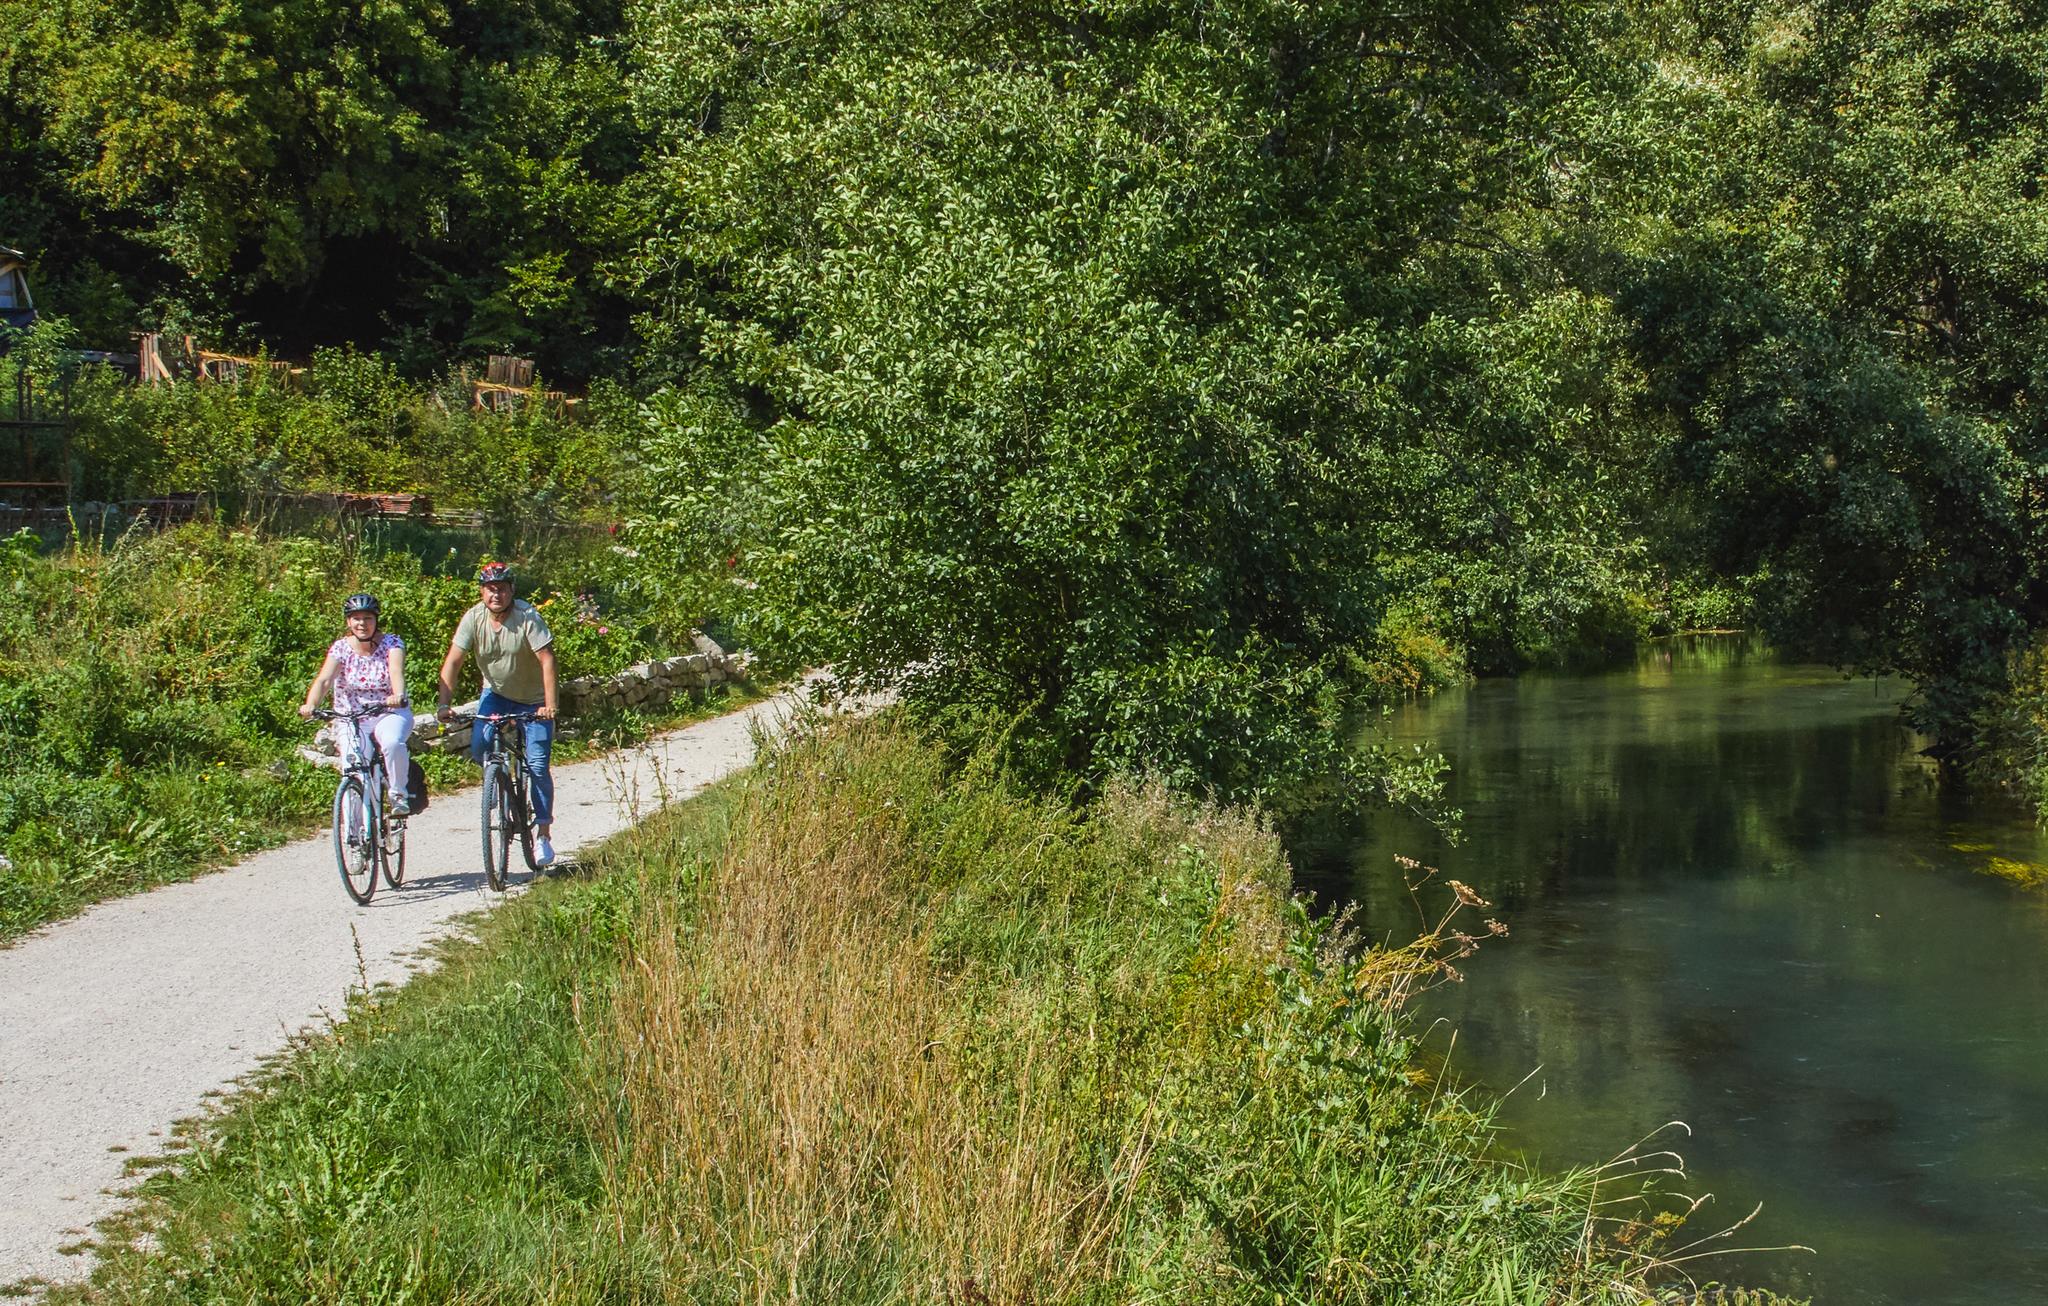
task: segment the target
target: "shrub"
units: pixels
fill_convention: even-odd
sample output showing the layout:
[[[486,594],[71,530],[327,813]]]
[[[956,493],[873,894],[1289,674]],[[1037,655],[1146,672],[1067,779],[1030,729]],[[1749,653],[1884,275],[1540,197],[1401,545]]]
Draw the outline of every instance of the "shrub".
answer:
[[[76,379],[72,400],[79,495],[87,499],[117,501],[178,492],[212,491],[230,507],[253,511],[278,496],[320,491],[427,492],[440,506],[483,509],[493,520],[514,523],[568,520],[610,511],[615,496],[631,484],[623,403],[615,389],[598,387],[585,420],[566,420],[541,404],[521,405],[504,414],[473,412],[465,385],[454,378],[430,385],[405,380],[388,360],[350,348],[319,350],[296,386],[259,371],[237,384],[133,385],[106,369],[88,368]]]

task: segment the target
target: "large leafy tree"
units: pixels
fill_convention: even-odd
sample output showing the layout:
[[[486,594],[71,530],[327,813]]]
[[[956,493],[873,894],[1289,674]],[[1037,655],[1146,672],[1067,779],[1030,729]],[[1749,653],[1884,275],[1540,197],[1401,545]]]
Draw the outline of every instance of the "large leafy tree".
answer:
[[[315,273],[327,238],[372,230],[418,227],[428,221],[445,143],[435,128],[451,96],[453,58],[444,40],[448,14],[439,0],[385,0],[368,6],[311,0],[282,4],[144,4],[103,2],[54,8],[40,21],[52,74],[42,89],[50,132],[69,146],[77,186],[110,207],[147,214],[144,233],[180,267],[201,278],[225,274],[244,256],[265,276],[295,284]]]
[[[1917,715],[1951,749],[1969,746],[1972,719],[2003,686],[2010,652],[2043,623],[2042,472],[2048,458],[2038,392],[2048,359],[2048,217],[2037,194],[2048,165],[2048,10],[2041,5],[1895,0],[1874,5],[1722,3],[1649,6],[1612,41],[1632,75],[1577,103],[1583,165],[1569,198],[1596,240],[1582,245],[1573,278],[1613,296],[1632,325],[1630,349],[1647,375],[1647,420],[1670,423],[1668,472],[1693,509],[1674,538],[1729,571],[1762,571],[1765,618],[1782,644],[1846,665],[1907,674],[1922,687]]]
[[[1569,356],[1609,331],[1605,307],[1558,286],[1505,287],[1493,213],[1541,182],[1543,161],[1521,135],[1540,110],[1527,73],[1564,39],[1550,8],[1503,3],[1174,6],[1009,5],[993,11],[886,2],[847,8],[781,0],[651,0],[634,12],[642,114],[666,125],[647,189],[654,220],[640,262],[652,336],[668,352],[711,359],[734,389],[668,414],[688,430],[750,430],[761,452],[748,498],[761,509],[749,561],[759,621],[858,680],[902,680],[925,703],[1034,711],[1046,744],[1072,770],[1148,765],[1235,793],[1271,792],[1335,742],[1346,667],[1404,594],[1445,582],[1475,549],[1492,551],[1498,596],[1471,606],[1573,604],[1625,543],[1626,495],[1592,496],[1580,479],[1605,475],[1612,377]]]

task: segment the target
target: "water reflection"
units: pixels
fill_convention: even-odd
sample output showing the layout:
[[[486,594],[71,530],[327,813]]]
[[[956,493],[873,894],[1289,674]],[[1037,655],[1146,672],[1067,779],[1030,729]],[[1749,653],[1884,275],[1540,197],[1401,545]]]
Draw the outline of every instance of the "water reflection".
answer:
[[[1467,981],[1428,1000],[1460,1029],[1454,1060],[1464,1075],[1505,1089],[1540,1067],[1504,1112],[1514,1140],[1554,1165],[1600,1161],[1670,1118],[1689,1122],[1690,1190],[1720,1193],[1714,1214],[1728,1221],[1766,1202],[1745,1243],[1807,1243],[1819,1256],[1774,1255],[1712,1266],[1707,1277],[1740,1278],[1836,1302],[2048,1302],[2048,894],[1986,872],[2048,862],[2048,843],[2021,812],[1971,805],[1940,793],[1896,711],[1901,687],[1778,662],[1740,639],[1663,645],[1621,674],[1485,683],[1400,712],[1390,726],[1400,740],[1431,740],[1454,762],[1453,800],[1466,811],[1463,842],[1450,848],[1419,822],[1381,815],[1359,830],[1303,836],[1296,859],[1310,888],[1357,898],[1371,933],[1404,938],[1416,921],[1393,856],[1415,855],[1486,892],[1515,932],[1470,962]]]

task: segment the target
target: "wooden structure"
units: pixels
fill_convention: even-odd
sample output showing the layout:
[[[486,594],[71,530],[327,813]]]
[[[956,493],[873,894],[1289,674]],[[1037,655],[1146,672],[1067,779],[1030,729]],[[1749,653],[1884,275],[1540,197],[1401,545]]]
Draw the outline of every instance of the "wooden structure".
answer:
[[[288,386],[296,386],[306,372],[304,367],[294,366],[286,361],[235,355],[200,349],[191,336],[185,336],[185,346],[194,368],[197,380],[238,386],[246,378],[265,373],[274,382]]]
[[[180,347],[167,353],[161,333],[151,332],[138,334],[135,372],[138,382],[149,385],[171,384],[184,375],[201,382],[237,385],[254,376],[262,375],[278,384],[297,387],[308,369],[282,360],[229,354],[200,348],[192,336],[184,335]]]
[[[20,251],[0,246],[0,324],[16,329],[26,329],[34,324],[37,314],[28,288],[26,276],[26,257]]]
[[[138,345],[137,380],[146,385],[169,384],[175,380],[175,376],[163,354],[161,333],[147,332],[136,335]]]
[[[17,367],[6,406],[0,406],[0,501],[19,508],[57,507],[69,502],[71,456],[68,388],[60,391],[54,403],[37,388],[30,370]]]
[[[68,381],[60,381],[54,395],[39,387],[33,371],[26,365],[13,366],[9,394],[0,397],[0,503],[15,511],[61,508],[70,502],[71,459]],[[26,284],[26,258],[18,251],[0,247],[0,324],[23,331],[33,325],[37,316]]]
[[[494,412],[510,411],[528,403],[538,403],[560,416],[573,417],[580,415],[582,401],[559,391],[534,389],[535,365],[533,360],[504,355],[489,355],[485,379],[471,382],[472,405],[477,409]]]
[[[432,521],[436,516],[430,496],[408,492],[356,492],[343,491],[295,496],[284,501],[293,506],[313,509],[335,516],[346,518],[402,519]]]
[[[169,384],[186,377],[202,382],[237,385],[260,372],[281,385],[298,386],[308,369],[280,360],[234,355],[200,348],[191,335],[183,336],[181,346],[167,350],[160,332],[138,335],[135,372],[138,382],[148,385]],[[583,400],[560,391],[537,389],[535,361],[508,355],[489,355],[484,379],[469,381],[472,408],[497,413],[512,412],[530,403],[537,403],[558,416],[569,418],[580,416]]]

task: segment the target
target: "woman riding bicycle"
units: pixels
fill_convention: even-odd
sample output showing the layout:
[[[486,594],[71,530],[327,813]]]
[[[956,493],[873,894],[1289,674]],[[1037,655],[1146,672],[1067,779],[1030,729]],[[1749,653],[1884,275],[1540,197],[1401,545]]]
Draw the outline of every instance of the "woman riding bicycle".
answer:
[[[383,752],[389,796],[387,810],[392,817],[402,817],[410,811],[405,788],[410,764],[408,741],[415,721],[404,696],[404,643],[398,636],[380,630],[380,602],[370,593],[356,593],[344,601],[343,610],[348,633],[334,641],[298,712],[310,719],[321,697],[332,688],[335,708],[341,712],[375,712],[340,730],[342,751],[351,762],[363,755],[371,740]]]

